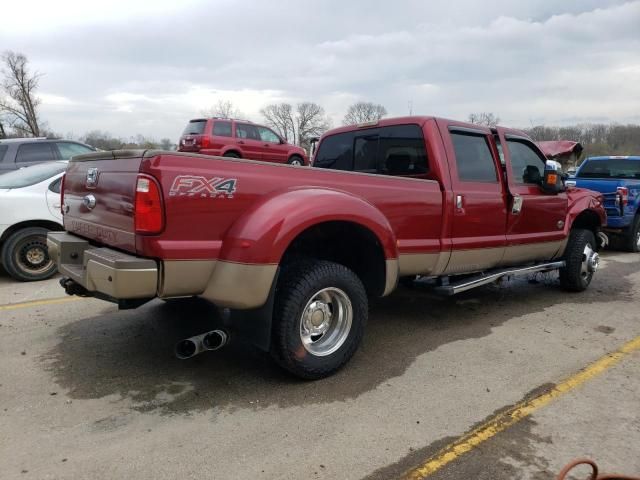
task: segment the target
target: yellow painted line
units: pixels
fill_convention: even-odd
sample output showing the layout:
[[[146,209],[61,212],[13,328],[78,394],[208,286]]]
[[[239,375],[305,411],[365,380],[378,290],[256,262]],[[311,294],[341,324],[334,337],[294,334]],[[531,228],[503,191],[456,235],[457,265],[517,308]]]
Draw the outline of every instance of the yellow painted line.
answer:
[[[12,304],[2,305],[0,307],[0,311],[9,310],[41,306],[45,305],[49,305],[66,303],[81,300],[83,297],[64,297],[48,299],[44,300],[37,300],[28,302]]]
[[[549,391],[536,397],[519,403],[508,410],[496,416],[442,449],[419,466],[405,473],[402,478],[408,480],[415,480],[424,479],[492,437],[563,395],[579,387],[586,382],[604,372],[619,362],[629,354],[640,349],[640,336],[627,343],[617,351],[607,354],[587,367],[565,380]]]

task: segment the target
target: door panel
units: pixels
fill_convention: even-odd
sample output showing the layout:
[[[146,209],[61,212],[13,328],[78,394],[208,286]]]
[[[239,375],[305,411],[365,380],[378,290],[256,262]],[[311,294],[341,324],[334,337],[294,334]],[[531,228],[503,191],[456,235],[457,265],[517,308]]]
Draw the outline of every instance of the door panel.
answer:
[[[543,178],[545,161],[543,155],[530,140],[508,130],[499,128],[498,135],[502,147],[511,199],[508,211],[507,230],[507,253],[504,260],[504,265],[552,259],[560,249],[565,238],[564,227],[568,209],[568,201],[566,193],[553,194],[543,193],[536,178]],[[519,210],[513,207],[516,201],[522,205]]]
[[[501,262],[506,244],[506,197],[496,149],[489,129],[480,127],[476,130],[458,126],[453,122],[439,121],[449,163],[454,200],[453,209],[453,220],[451,232],[452,246],[451,258],[444,273],[457,273],[482,270],[494,267]]]
[[[258,126],[257,129],[263,143],[262,153],[263,157],[263,160],[281,163],[286,163],[289,145],[283,144],[280,143],[280,138],[271,130],[265,127]]]
[[[243,158],[255,160],[263,160],[264,143],[260,138],[258,131],[255,125],[236,123],[235,128],[236,141],[240,150],[241,148]]]

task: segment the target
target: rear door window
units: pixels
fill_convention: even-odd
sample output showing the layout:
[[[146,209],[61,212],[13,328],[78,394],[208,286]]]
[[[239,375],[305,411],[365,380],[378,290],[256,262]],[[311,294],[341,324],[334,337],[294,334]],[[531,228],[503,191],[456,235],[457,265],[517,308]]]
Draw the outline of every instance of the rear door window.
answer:
[[[0,162],[2,162],[6,153],[8,149],[8,146],[6,145],[0,145]]]
[[[261,139],[257,129],[254,125],[242,124],[236,124],[236,137],[243,139],[255,140],[260,141]]]
[[[50,161],[58,159],[55,152],[54,152],[52,143],[46,142],[41,143],[27,143],[19,146],[16,158],[16,163],[33,163]]]
[[[225,121],[215,121],[213,128],[213,135],[217,136],[230,137],[232,136],[232,126],[231,122]]]
[[[494,183],[498,181],[497,172],[494,160],[486,135],[463,132],[452,131],[451,136],[455,153],[459,180],[469,182],[481,182]]]

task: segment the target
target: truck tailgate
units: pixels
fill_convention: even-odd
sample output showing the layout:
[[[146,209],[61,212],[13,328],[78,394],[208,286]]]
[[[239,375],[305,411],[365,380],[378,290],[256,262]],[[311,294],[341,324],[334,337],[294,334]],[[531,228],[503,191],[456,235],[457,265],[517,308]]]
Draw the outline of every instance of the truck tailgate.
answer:
[[[135,253],[134,208],[136,182],[143,153],[140,149],[130,151],[102,152],[74,157],[70,162],[65,175],[63,196],[64,226],[67,231],[98,243]]]

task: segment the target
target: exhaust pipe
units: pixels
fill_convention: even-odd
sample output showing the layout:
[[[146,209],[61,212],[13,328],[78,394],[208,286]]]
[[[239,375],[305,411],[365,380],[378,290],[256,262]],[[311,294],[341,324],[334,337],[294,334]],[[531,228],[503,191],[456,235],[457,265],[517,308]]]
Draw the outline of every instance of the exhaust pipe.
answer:
[[[222,330],[214,330],[179,341],[175,348],[175,353],[176,357],[183,360],[191,358],[205,351],[214,351],[219,349],[226,345],[229,341],[229,337],[228,333]]]

